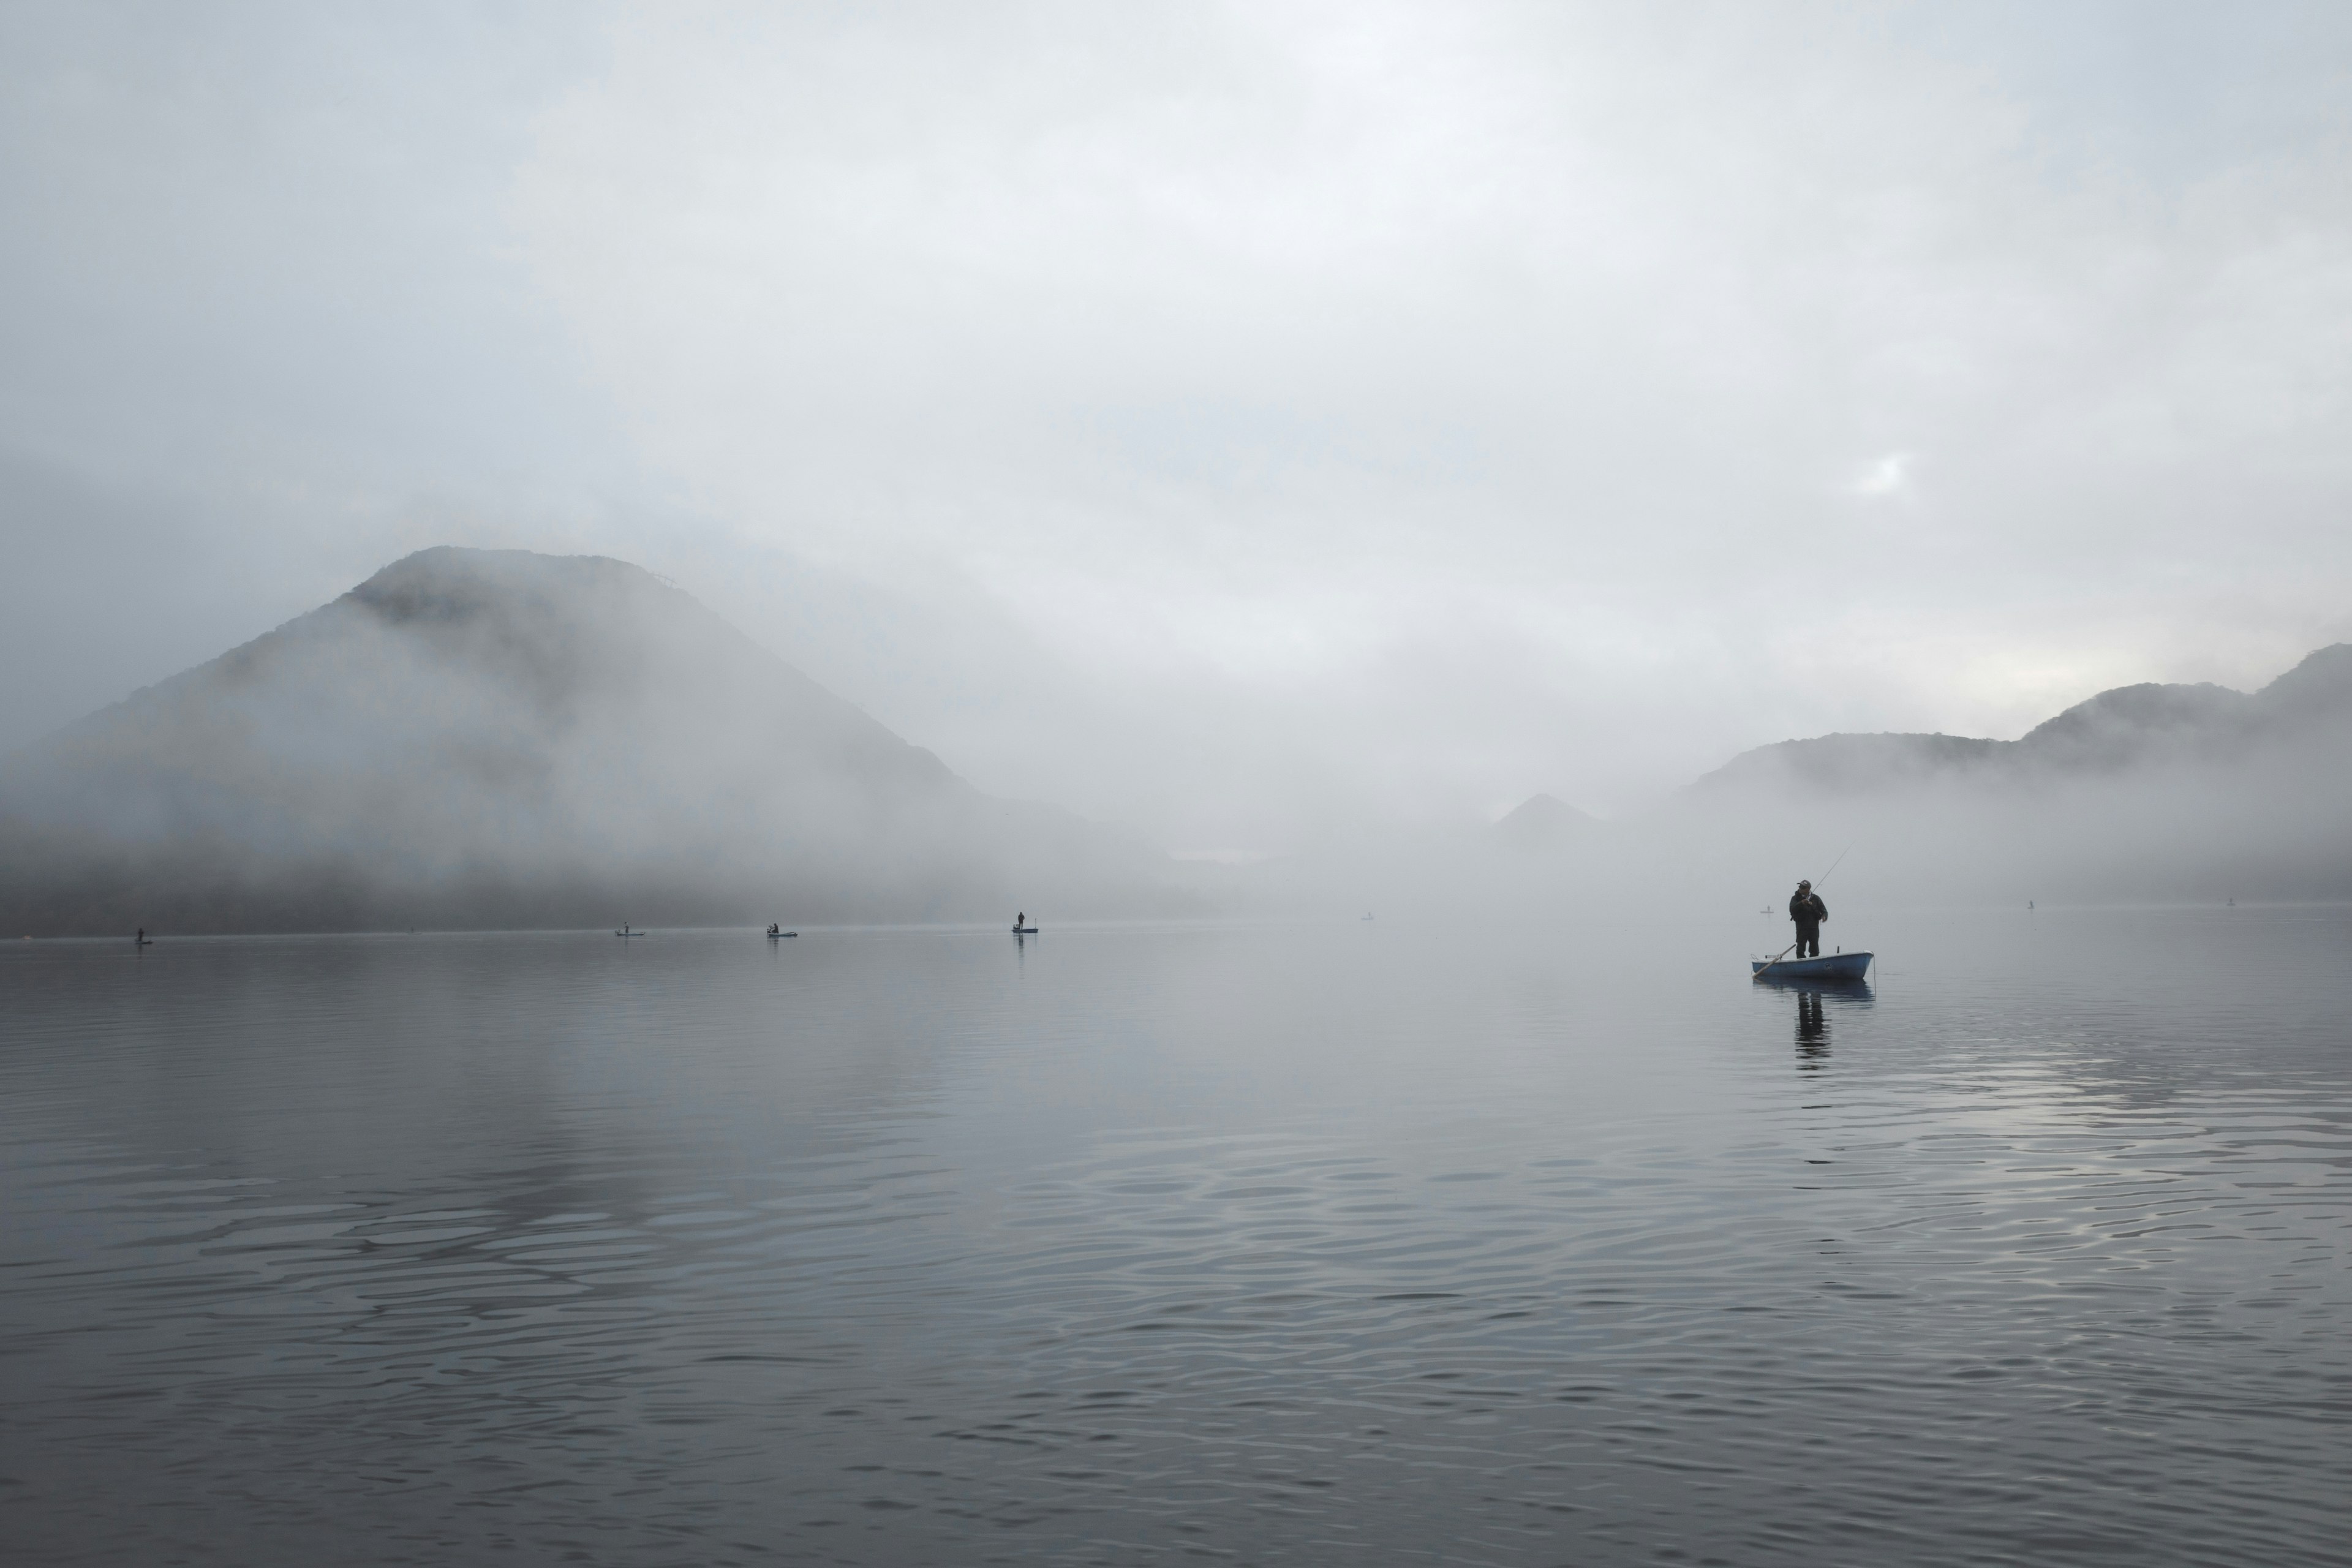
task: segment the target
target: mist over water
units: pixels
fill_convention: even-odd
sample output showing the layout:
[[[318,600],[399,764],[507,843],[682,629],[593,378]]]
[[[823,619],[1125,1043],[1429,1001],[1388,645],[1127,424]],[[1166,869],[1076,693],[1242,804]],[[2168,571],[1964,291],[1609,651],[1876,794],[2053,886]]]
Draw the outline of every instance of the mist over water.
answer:
[[[1923,4],[782,6],[727,1],[0,6],[0,1564],[916,1563],[2350,1563],[2352,1320],[2352,8],[2309,0]],[[1879,955],[1865,985],[1751,984],[1801,876],[1828,900],[1824,949]]]
[[[569,927],[606,921],[669,924],[992,919],[1034,903],[1062,918],[1345,912],[1360,906],[1552,916],[1664,898],[1690,910],[1727,906],[1857,848],[1854,874],[1884,899],[1916,902],[2344,897],[2352,893],[2352,826],[2340,783],[2352,760],[2352,644],[2316,650],[2259,692],[2146,684],[2100,693],[2011,742],[1938,734],[1829,734],[1747,751],[1653,808],[1608,824],[1539,795],[1499,822],[1352,824],[1339,813],[1280,853],[1175,853],[1135,828],[985,794],[650,572],[611,559],[437,547],[404,558],[310,614],[0,761],[0,931],[41,935]]]
[[[27,1562],[1123,1563],[1202,1553],[1253,1562],[2340,1562],[2352,1152],[2351,912],[2340,907],[1898,911],[1842,889],[1832,880],[1830,943],[1880,952],[1871,985],[1833,992],[1750,985],[1742,959],[1784,942],[1785,921],[1758,912],[1450,924],[1383,909],[1373,921],[1069,927],[1022,944],[996,929],[814,930],[774,945],[739,931],[196,940],[0,947],[1,1269],[1,1451],[14,1550]]]

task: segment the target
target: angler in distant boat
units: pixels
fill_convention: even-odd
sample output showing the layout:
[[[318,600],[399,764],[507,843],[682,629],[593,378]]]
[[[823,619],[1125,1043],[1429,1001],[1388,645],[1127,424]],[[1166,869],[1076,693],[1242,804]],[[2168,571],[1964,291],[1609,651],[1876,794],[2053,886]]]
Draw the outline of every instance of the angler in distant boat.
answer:
[[[1029,924],[1024,911],[1017,911],[1013,930],[1014,935],[1036,934],[1036,928]]]
[[[1789,903],[1789,914],[1796,927],[1795,952],[1799,959],[1819,956],[1820,926],[1826,920],[1828,912],[1824,902],[1814,890],[1811,880],[1801,880]]]
[[[1788,914],[1796,926],[1796,940],[1774,958],[1751,960],[1751,970],[1754,980],[1801,984],[1828,981],[1858,982],[1865,978],[1874,957],[1870,952],[1842,952],[1823,958],[1819,952],[1819,931],[1829,911],[1810,879],[1801,879],[1788,904]],[[1843,852],[1830,868],[1832,873],[1844,857]]]

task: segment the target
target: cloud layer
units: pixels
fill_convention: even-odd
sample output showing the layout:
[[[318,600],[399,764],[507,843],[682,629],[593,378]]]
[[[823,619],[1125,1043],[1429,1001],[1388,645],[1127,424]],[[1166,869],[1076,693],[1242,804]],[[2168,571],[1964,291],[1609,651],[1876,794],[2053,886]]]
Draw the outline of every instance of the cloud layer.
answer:
[[[1351,820],[1489,811],[1538,790],[1623,808],[1753,742],[1838,727],[2014,732],[2099,687],[2145,678],[2259,683],[2352,624],[2352,531],[2344,530],[2352,238],[2343,91],[2352,29],[2326,8],[2035,8],[1262,6],[1153,11],[1048,5],[857,10],[697,7],[358,20],[291,11],[110,27],[66,11],[20,16],[7,144],[9,340],[10,530],[45,537],[107,507],[210,521],[192,558],[236,557],[246,599],[290,614],[425,540],[604,550],[656,566],[987,787],[1140,821],[1181,847],[1263,849]],[[163,595],[128,565],[90,605]],[[53,545],[62,579],[108,583],[101,563]]]

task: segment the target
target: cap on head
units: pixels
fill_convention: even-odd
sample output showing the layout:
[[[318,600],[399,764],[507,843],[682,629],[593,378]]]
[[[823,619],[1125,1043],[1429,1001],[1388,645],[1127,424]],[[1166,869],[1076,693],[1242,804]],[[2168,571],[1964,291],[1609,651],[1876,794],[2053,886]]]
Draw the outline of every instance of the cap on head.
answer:
[[[1801,879],[1798,885],[1800,889],[1808,889],[1812,886],[1809,879]]]

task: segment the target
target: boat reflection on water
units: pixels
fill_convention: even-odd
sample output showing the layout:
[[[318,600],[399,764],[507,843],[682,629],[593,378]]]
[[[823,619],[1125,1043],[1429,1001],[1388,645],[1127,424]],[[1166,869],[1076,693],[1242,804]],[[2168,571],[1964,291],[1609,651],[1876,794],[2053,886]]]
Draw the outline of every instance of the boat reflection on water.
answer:
[[[1819,1070],[1831,1056],[1832,1017],[1840,1008],[1872,1005],[1874,997],[1871,986],[1864,981],[1842,983],[1810,980],[1801,983],[1777,983],[1767,974],[1760,984],[1773,990],[1793,993],[1796,1003],[1794,1042],[1800,1070]]]

